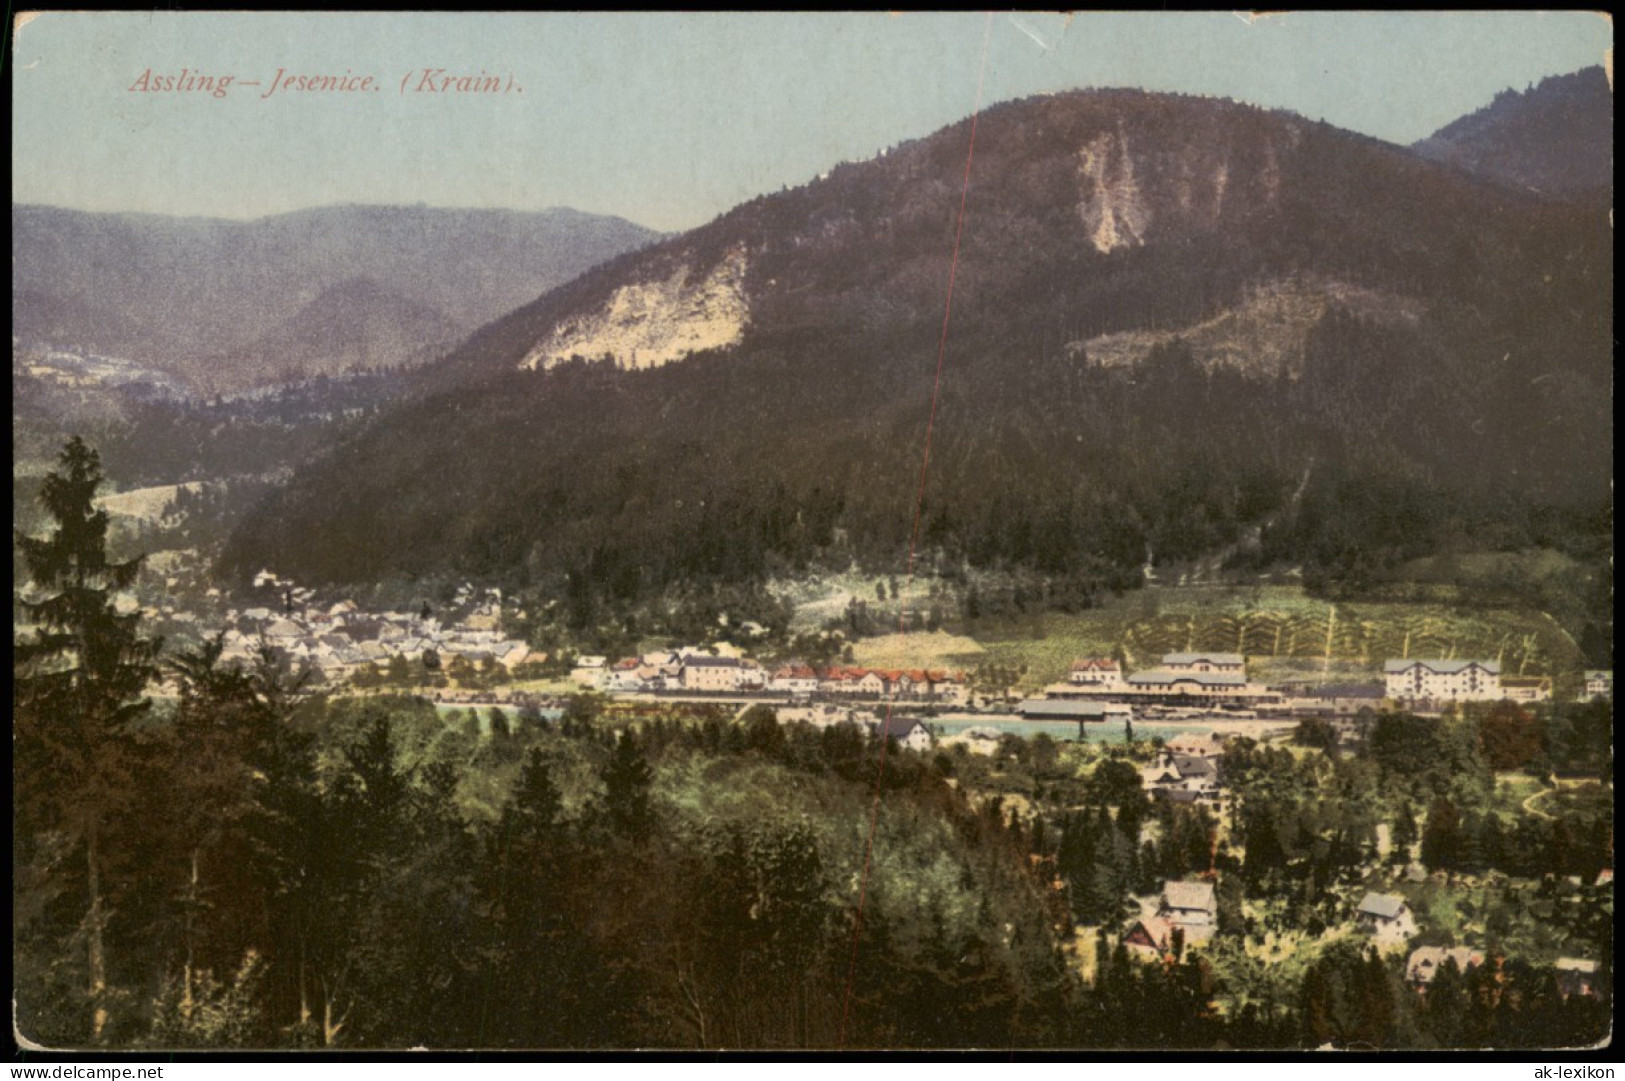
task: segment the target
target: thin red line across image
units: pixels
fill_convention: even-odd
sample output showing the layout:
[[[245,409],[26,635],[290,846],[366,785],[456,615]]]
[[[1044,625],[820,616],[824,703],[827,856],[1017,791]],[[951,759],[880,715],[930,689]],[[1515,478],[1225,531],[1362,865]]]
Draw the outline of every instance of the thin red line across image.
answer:
[[[968,145],[942,325],[909,546],[905,577],[905,595],[912,584],[919,531],[946,350],[953,295],[968,200],[968,190],[985,75],[993,15],[989,11],[985,27],[975,105],[971,117]],[[888,697],[881,731],[880,750],[864,854],[840,1031],[840,1046],[846,1047],[846,1035],[874,842],[878,818],[894,698]],[[907,605],[899,610],[899,634],[906,630]]]

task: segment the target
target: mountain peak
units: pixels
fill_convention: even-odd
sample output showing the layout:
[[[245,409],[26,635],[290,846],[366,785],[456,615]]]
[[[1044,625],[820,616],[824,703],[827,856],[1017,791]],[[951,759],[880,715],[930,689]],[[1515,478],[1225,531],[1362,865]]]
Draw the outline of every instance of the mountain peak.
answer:
[[[967,198],[957,310],[971,316],[1046,265],[1080,276],[1104,269],[1100,261],[1176,259],[1181,245],[1252,247],[1296,218],[1346,219],[1338,205],[1383,203],[1389,208],[1368,228],[1349,235],[1341,266],[1320,268],[1328,280],[1387,293],[1394,254],[1426,226],[1420,205],[1408,194],[1419,187],[1465,215],[1482,211],[1505,197],[1459,181],[1389,144],[1281,112],[1220,99],[1112,89],[1075,91],[1002,103],[981,115]],[[964,172],[969,123],[962,121],[863,162],[843,163],[804,185],[746,202],[703,226],[605,264],[478,334],[431,378],[444,387],[457,383],[470,365],[491,372],[548,368],[573,357],[644,369],[714,350],[734,350],[751,335],[832,320],[869,332],[936,318]],[[1216,303],[1308,267],[1283,266],[1220,285],[1208,282],[1182,300],[1162,299],[1172,319],[1193,325],[1213,316]],[[1077,317],[1090,338],[1134,329],[1139,297],[1122,305],[1090,305]],[[1423,255],[1442,274],[1449,260]]]
[[[1602,66],[1547,78],[1522,92],[1511,88],[1501,91],[1488,106],[1460,118],[1412,146],[1416,153],[1509,187],[1562,197],[1613,187],[1613,111],[1611,82]]]
[[[1390,504],[1344,503],[1349,492],[1400,491],[1410,507],[1503,506],[1506,498],[1588,498],[1607,483],[1596,457],[1609,440],[1606,217],[1484,184],[1392,145],[1295,116],[1219,100],[1094,90],[1004,103],[981,114],[967,190],[968,120],[785,191],[752,199],[699,228],[616,257],[474,333],[445,362],[424,368],[418,393],[325,459],[311,463],[234,535],[227,568],[275,567],[315,581],[446,573],[607,584],[627,597],[680,582],[750,578],[817,559],[888,562],[908,543],[913,473],[932,396],[951,253],[960,248],[921,538],[950,564],[1038,566],[1088,592],[1138,580],[1148,547],[1162,561],[1214,551],[1287,499],[1317,462],[1300,535],[1271,541],[1277,558],[1301,561],[1346,544],[1399,557],[1426,547],[1427,524]]]

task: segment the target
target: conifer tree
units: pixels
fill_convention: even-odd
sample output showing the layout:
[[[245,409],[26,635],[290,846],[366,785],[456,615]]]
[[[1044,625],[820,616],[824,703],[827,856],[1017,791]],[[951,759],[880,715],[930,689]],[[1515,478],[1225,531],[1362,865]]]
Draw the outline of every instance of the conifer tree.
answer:
[[[632,839],[643,838],[651,822],[649,791],[652,780],[652,771],[635,738],[630,732],[622,732],[617,739],[611,758],[602,775],[606,787],[605,804],[611,828],[619,835]]]
[[[21,615],[32,627],[14,646],[14,823],[23,859],[35,856],[34,840],[48,834],[77,851],[83,884],[57,883],[57,887],[82,890],[85,913],[82,921],[88,1022],[84,1030],[93,1043],[104,1040],[109,1019],[109,964],[105,936],[109,917],[107,869],[111,829],[138,792],[139,758],[130,725],[151,706],[143,693],[154,674],[159,641],[141,636],[138,613],[120,613],[115,600],[137,579],[141,558],[116,563],[107,556],[108,515],[93,504],[104,478],[97,453],[74,436],[58,457],[58,468],[45,476],[38,498],[55,525],[45,537],[15,536],[30,581],[18,599]]]

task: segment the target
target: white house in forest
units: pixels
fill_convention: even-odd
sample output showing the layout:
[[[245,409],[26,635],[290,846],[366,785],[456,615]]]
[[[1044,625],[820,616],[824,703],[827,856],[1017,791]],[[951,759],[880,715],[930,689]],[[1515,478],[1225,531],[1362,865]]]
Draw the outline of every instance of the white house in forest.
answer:
[[[1361,929],[1371,934],[1376,943],[1381,947],[1401,945],[1418,932],[1417,923],[1404,898],[1400,896],[1367,892],[1356,910],[1356,920]]]
[[[917,720],[913,718],[894,717],[877,721],[872,728],[877,738],[889,738],[895,740],[899,747],[919,752],[929,751],[933,746],[935,741],[929,730]]]
[[[1214,883],[1205,881],[1169,881],[1164,884],[1157,915],[1185,929],[1189,943],[1209,938],[1216,925],[1217,907]]]

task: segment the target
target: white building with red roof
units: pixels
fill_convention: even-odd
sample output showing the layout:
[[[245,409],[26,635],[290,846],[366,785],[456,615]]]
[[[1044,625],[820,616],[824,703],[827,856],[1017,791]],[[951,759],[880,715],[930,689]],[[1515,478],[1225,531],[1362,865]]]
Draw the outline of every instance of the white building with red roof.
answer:
[[[1103,687],[1114,687],[1121,684],[1123,676],[1120,664],[1115,658],[1081,658],[1074,661],[1069,670],[1068,682],[1075,685]]]

